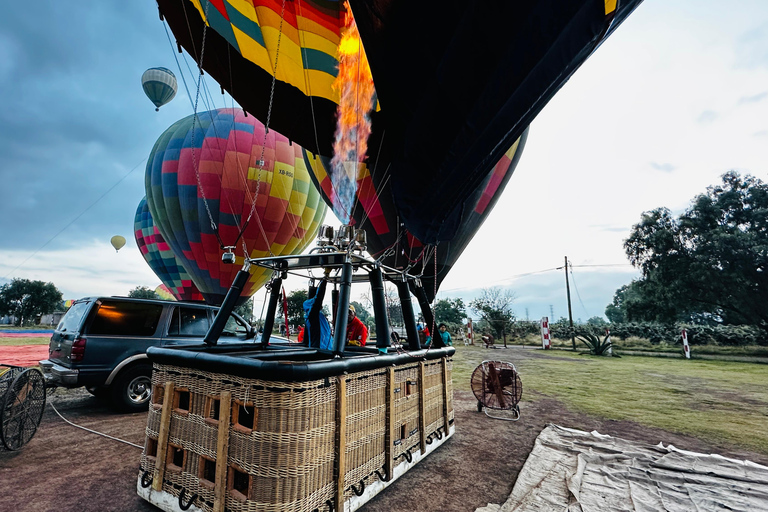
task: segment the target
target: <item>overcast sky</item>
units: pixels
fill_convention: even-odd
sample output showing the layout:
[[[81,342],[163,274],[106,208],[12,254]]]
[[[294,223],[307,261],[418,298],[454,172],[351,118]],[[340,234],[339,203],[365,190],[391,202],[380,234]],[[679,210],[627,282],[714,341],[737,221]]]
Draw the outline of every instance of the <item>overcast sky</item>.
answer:
[[[768,2],[757,0],[730,5],[716,0],[646,0],[590,58],[534,120],[523,156],[499,203],[442,286],[439,296],[473,298],[482,287],[505,286],[515,291],[517,317],[567,316],[563,268],[564,255],[574,264],[571,286],[574,320],[602,315],[615,290],[638,275],[623,254],[622,243],[643,212],[663,205],[678,213],[730,168],[766,179],[768,136]],[[0,18],[0,89],[5,104],[0,109],[0,284],[16,277],[54,282],[67,299],[96,294],[125,294],[137,285],[155,287],[160,283],[139,254],[132,234],[135,209],[144,195],[145,160],[158,136],[174,122],[194,111],[181,79],[177,98],[157,112],[143,93],[139,79],[146,68],[165,65],[181,77],[175,58],[180,58],[188,82],[193,78],[170,42],[153,0],[58,2],[42,0],[31,11],[25,3],[9,2]],[[216,83],[209,84],[214,100],[199,110],[226,106]],[[117,255],[108,240],[117,233],[129,240]]]

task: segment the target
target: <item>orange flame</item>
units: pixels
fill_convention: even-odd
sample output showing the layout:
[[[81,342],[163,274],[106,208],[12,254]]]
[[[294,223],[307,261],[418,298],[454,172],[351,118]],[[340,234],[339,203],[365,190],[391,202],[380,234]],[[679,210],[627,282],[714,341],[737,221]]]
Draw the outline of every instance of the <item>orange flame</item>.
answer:
[[[354,201],[357,184],[358,164],[365,159],[367,151],[367,141],[371,131],[370,113],[374,106],[374,85],[370,69],[349,4],[345,1],[344,27],[338,50],[339,54],[339,68],[337,77],[333,84],[334,89],[339,91],[340,99],[337,112],[337,127],[332,162],[332,180],[337,198],[334,202],[334,211],[343,223],[348,223]]]

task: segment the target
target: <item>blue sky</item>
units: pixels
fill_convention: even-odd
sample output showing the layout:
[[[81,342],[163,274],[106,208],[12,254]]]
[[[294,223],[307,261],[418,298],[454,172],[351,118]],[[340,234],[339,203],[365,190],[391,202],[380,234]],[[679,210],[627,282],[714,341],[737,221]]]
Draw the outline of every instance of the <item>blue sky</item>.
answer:
[[[638,275],[623,256],[622,243],[642,212],[664,205],[677,212],[732,168],[765,179],[768,138],[768,2],[746,1],[732,5],[712,0],[645,0],[607,42],[585,63],[532,123],[529,140],[519,165],[496,208],[444,283],[440,296],[472,298],[482,287],[505,286],[515,291],[517,316],[533,318],[549,315],[551,305],[556,317],[567,315],[563,270],[549,270],[562,266],[564,255],[571,259],[578,296],[572,287],[574,319],[602,315],[615,290]],[[180,60],[188,82],[192,77],[167,37],[153,0],[125,2],[56,2],[44,0],[29,11],[24,3],[10,2],[0,20],[0,89],[4,103],[0,120],[0,283],[15,277],[53,281],[69,299],[92,294],[124,294],[137,285],[155,286],[160,283],[138,253],[132,232],[134,212],[144,193],[144,165],[155,140],[170,124],[194,111],[181,79],[177,98],[157,112],[143,93],[139,79],[146,68],[165,65],[180,76],[175,58]],[[208,83],[212,96],[200,109],[228,106],[215,83]],[[129,243],[117,255],[108,242],[115,233],[125,236]]]

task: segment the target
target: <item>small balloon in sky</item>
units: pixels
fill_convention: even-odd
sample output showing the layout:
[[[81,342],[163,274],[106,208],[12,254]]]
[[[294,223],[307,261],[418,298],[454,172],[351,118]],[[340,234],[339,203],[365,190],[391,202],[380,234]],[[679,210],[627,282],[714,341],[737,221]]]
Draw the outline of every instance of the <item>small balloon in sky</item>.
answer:
[[[143,89],[148,98],[156,105],[156,112],[162,106],[168,103],[175,97],[177,90],[177,81],[175,76],[169,69],[162,67],[154,67],[146,70],[143,74],[141,80]]]
[[[126,240],[123,236],[117,235],[116,235],[111,238],[110,242],[117,252],[126,244]]]

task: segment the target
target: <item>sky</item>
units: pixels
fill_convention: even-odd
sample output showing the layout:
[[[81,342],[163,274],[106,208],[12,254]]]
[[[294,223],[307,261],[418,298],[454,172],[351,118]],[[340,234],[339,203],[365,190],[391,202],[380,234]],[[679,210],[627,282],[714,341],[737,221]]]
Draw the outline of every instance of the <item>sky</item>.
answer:
[[[768,4],[763,0],[738,2],[738,8],[713,0],[645,0],[571,78],[534,120],[522,157],[498,204],[443,283],[438,297],[472,299],[484,288],[499,286],[514,292],[517,318],[567,317],[564,257],[574,266],[569,276],[574,321],[602,316],[616,289],[640,275],[628,263],[622,245],[643,212],[663,205],[678,214],[729,169],[766,179],[768,135]],[[41,0],[31,12],[24,3],[10,2],[0,20],[0,91],[4,104],[0,109],[0,285],[18,277],[55,283],[67,299],[91,295],[124,295],[137,286],[156,287],[160,282],[138,252],[133,235],[133,216],[144,194],[145,162],[157,137],[172,123],[194,112],[195,89],[187,55],[175,53],[153,0],[60,2]],[[157,112],[144,94],[139,80],[145,68],[170,67],[180,80],[177,98]],[[199,110],[231,106],[231,99],[220,94],[218,85],[209,81],[210,96]],[[117,233],[128,239],[125,247],[116,253],[108,242]]]

